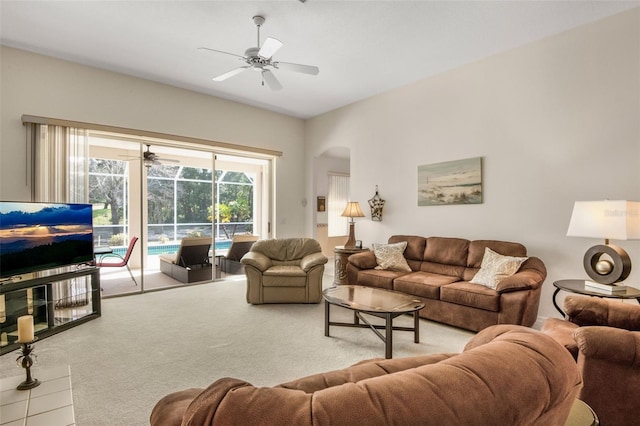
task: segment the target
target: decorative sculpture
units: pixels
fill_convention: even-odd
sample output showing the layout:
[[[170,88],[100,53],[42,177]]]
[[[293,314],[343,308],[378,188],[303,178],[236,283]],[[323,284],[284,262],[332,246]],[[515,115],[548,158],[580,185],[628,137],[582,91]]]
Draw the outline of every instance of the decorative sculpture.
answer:
[[[382,219],[383,208],[386,201],[380,197],[378,193],[378,187],[376,184],[376,191],[374,197],[368,200],[371,210],[371,219],[374,221],[381,221]]]

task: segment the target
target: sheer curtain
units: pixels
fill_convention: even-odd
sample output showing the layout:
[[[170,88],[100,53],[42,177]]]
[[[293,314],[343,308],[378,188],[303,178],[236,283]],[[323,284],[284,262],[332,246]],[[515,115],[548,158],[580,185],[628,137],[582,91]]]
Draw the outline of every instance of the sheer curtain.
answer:
[[[34,201],[49,202],[87,203],[88,199],[88,133],[86,129],[60,126],[30,123],[28,134],[31,138],[33,181],[33,197]],[[89,303],[90,291],[90,282],[88,277],[81,277],[71,280],[55,283],[53,287],[53,297],[56,308],[63,308],[85,305]]]
[[[341,236],[347,236],[348,218],[340,216],[347,205],[349,194],[349,175],[329,173],[329,188],[327,200],[328,232],[328,237]]]

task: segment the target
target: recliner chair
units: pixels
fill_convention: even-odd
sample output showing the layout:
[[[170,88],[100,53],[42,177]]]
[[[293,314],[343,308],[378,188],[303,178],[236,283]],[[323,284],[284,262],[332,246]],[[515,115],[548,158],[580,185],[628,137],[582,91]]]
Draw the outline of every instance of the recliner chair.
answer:
[[[542,330],[568,349],[576,359],[583,381],[583,386],[578,397],[589,405],[596,413],[602,425],[611,426],[631,425],[636,424],[640,415],[640,405],[630,401],[640,387],[640,306],[615,300],[595,297],[568,295],[565,299],[564,306],[567,319],[548,318],[543,325]]]
[[[247,302],[252,304],[275,303],[319,303],[322,299],[322,279],[325,265],[328,260],[322,253],[320,245],[316,240],[309,238],[290,238],[286,239],[272,239],[260,240],[254,243],[249,252],[242,257],[241,262],[245,267],[245,271],[247,282]]]

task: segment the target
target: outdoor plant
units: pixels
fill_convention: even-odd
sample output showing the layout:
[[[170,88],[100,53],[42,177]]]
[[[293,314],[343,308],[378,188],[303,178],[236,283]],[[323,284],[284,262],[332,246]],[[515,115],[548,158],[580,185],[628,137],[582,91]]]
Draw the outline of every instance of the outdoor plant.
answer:
[[[118,234],[114,234],[110,237],[109,241],[109,245],[112,246],[123,246],[125,243],[126,235],[122,233]]]

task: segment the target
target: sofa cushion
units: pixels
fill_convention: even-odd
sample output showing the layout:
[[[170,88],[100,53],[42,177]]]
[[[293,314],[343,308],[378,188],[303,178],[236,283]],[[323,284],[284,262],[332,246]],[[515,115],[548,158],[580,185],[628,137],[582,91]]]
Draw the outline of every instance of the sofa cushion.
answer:
[[[444,285],[459,281],[458,277],[435,274],[426,272],[414,272],[402,276],[395,279],[393,285],[394,290],[417,296],[438,300],[440,297],[440,287]]]
[[[412,271],[404,257],[403,254],[407,245],[406,241],[393,244],[373,244],[373,249],[377,264],[376,269],[399,271]]]
[[[500,281],[505,278],[515,274],[520,267],[527,259],[527,257],[521,257],[505,256],[495,252],[486,246],[482,263],[480,269],[470,282],[476,284],[480,284],[495,289]]]
[[[349,283],[352,284],[358,284],[362,283],[367,286],[388,289],[393,289],[393,281],[398,277],[407,274],[407,272],[400,271],[380,270],[371,269],[367,270],[358,271],[357,278],[357,283]]]
[[[469,282],[460,281],[452,284],[445,285],[440,288],[440,300],[460,305],[468,306],[489,311],[496,312],[500,312],[500,294],[494,290],[487,287],[469,283]]]
[[[428,237],[420,270],[426,272],[430,272],[443,275],[447,275],[461,277],[464,272],[466,265],[469,241],[464,239],[455,238],[433,237]]]
[[[426,238],[418,236],[397,235],[389,237],[388,243],[391,244],[397,243],[405,241],[407,244],[406,248],[404,252],[404,256],[409,262],[414,261],[422,262],[425,250],[426,244]]]
[[[448,265],[466,266],[469,243],[470,243],[467,239],[438,237],[428,237],[426,245],[423,260]]]

